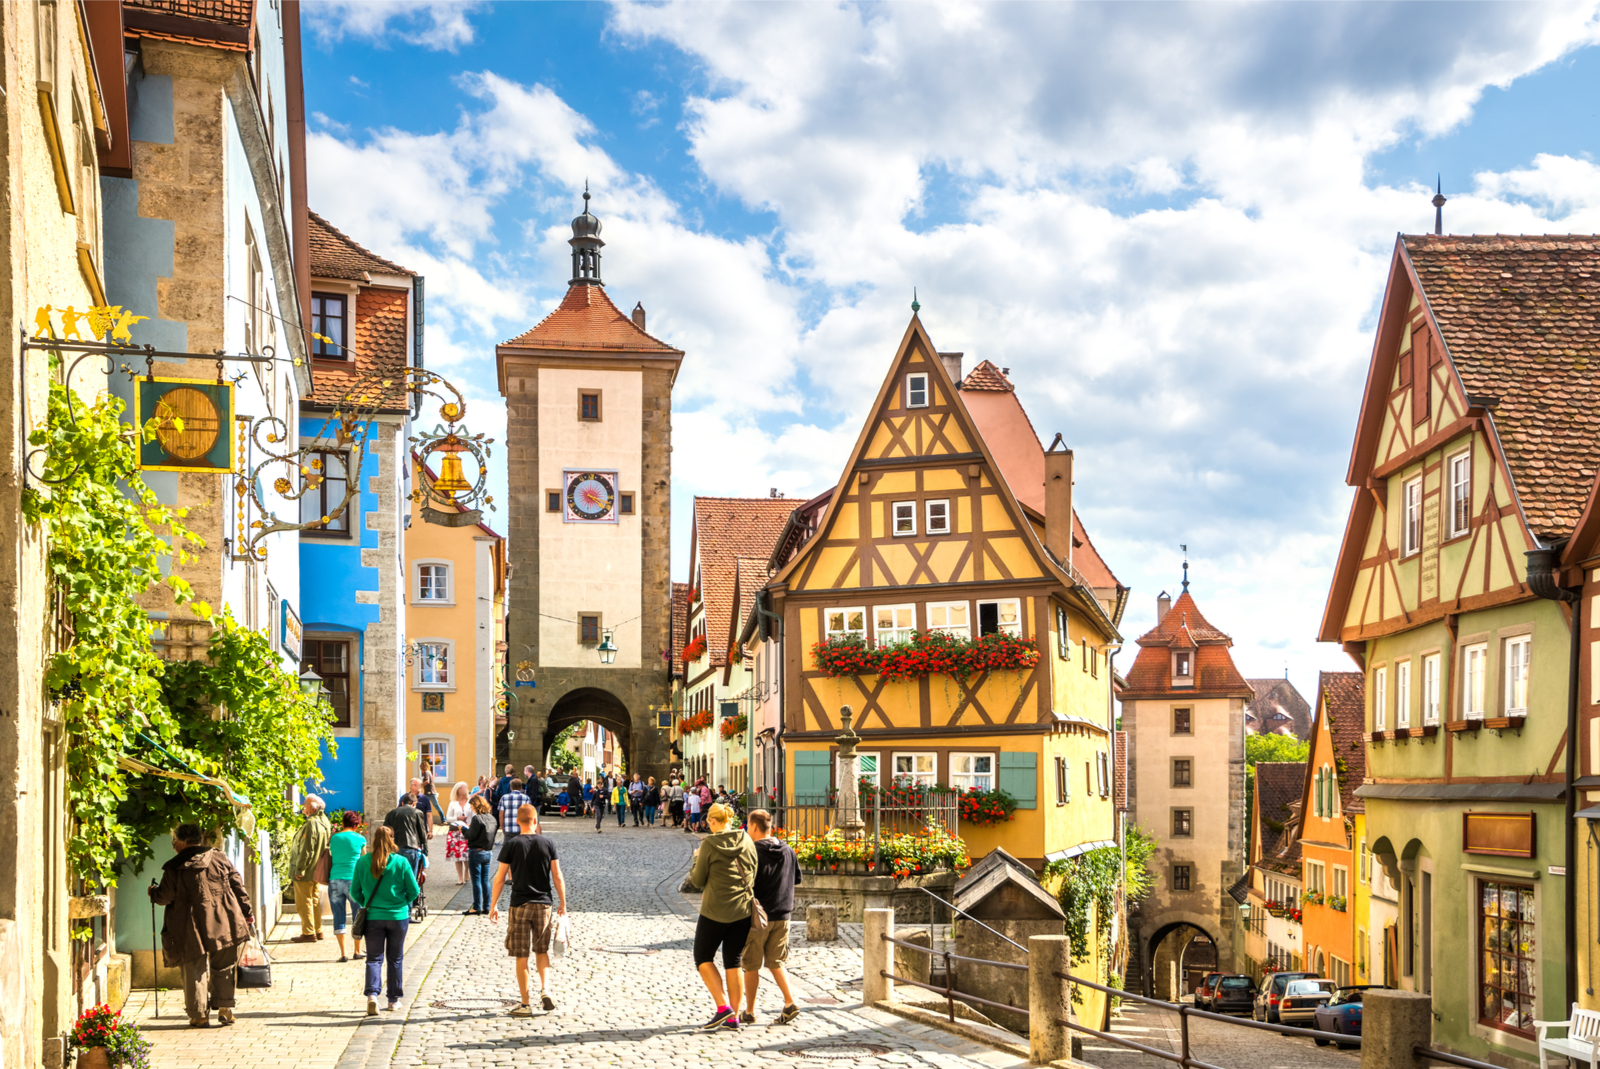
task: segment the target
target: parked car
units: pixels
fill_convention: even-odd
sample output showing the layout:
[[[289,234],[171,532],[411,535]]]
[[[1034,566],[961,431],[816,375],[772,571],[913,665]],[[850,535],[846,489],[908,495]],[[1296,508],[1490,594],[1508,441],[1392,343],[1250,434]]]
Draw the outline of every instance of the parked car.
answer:
[[[1225,974],[1218,972],[1213,972],[1205,975],[1193,992],[1193,1003],[1196,1008],[1205,1009],[1210,1009],[1214,996],[1216,982]]]
[[[1254,1001],[1252,1015],[1254,1019],[1271,1023],[1279,1023],[1279,1007],[1287,983],[1293,980],[1317,978],[1317,974],[1313,972],[1280,971],[1270,974],[1265,980]]]
[[[1255,984],[1249,976],[1240,974],[1221,974],[1214,985],[1208,1007],[1212,1012],[1228,1014],[1252,1012],[1253,1001],[1259,992]]]
[[[1314,1027],[1315,1009],[1328,1003],[1337,989],[1335,982],[1327,979],[1314,978],[1288,981],[1279,1008],[1279,1020],[1282,1024],[1300,1027]]]
[[[1329,1001],[1315,1010],[1313,1027],[1320,1031],[1325,1031],[1338,1035],[1359,1036],[1362,1032],[1363,992],[1375,989],[1387,989],[1382,985],[1357,985],[1339,989]],[[1322,1045],[1338,1041],[1318,1038],[1315,1043]]]

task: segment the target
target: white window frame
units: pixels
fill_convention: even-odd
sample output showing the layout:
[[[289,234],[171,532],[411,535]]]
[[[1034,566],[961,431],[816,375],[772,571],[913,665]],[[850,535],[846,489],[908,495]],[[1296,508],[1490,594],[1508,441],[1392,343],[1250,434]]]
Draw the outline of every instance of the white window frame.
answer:
[[[1435,725],[1439,722],[1440,706],[1442,658],[1439,653],[1423,656],[1423,725]]]
[[[892,537],[917,537],[917,503],[913,501],[897,501],[890,504],[890,532]]]
[[[1411,664],[1410,660],[1396,662],[1396,686],[1395,721],[1397,729],[1408,729],[1411,725]]]
[[[1388,730],[1387,723],[1387,666],[1380,666],[1373,669],[1373,718],[1374,730],[1379,732]]]
[[[874,646],[878,646],[898,642],[908,641],[917,629],[916,618],[916,607],[914,603],[894,605],[877,605],[872,608]],[[891,614],[891,626],[886,628],[882,625],[881,616],[884,612]]]
[[[997,606],[997,630],[1015,637],[1021,637],[1022,631],[1021,598],[982,599],[977,602],[975,615],[977,620],[981,621],[983,606],[992,604]],[[999,607],[1008,605],[1015,606],[1015,624],[1008,628],[1005,624],[999,621],[1001,613]]]
[[[1526,634],[1503,639],[1505,690],[1505,716],[1526,716],[1528,710],[1529,680],[1531,661],[1531,635]]]
[[[423,691],[453,692],[457,690],[459,673],[455,655],[456,645],[455,640],[439,637],[415,639],[418,648],[414,658],[412,678],[412,690]],[[434,647],[443,647],[445,659],[445,680],[441,682],[424,682],[424,674],[427,664],[427,655],[424,650]]]
[[[905,390],[905,408],[922,408],[929,407],[931,397],[930,378],[927,373],[910,373],[906,375]],[[920,403],[913,399],[919,391],[923,399]]]
[[[1173,650],[1172,674],[1175,681],[1180,680],[1192,681],[1194,677],[1194,650]],[[1180,670],[1180,665],[1184,670]]]
[[[924,502],[924,530],[927,535],[952,533],[950,499],[931,499]],[[942,518],[936,520],[935,506],[939,506],[942,510]]]
[[[976,787],[982,790],[993,790],[997,784],[997,755],[991,752],[951,752],[948,757],[949,763],[948,786],[963,791]],[[958,763],[966,759],[979,760],[988,760],[989,770],[987,774],[979,772],[958,772]],[[987,778],[989,786],[985,787],[979,786],[977,781]]]
[[[926,604],[928,632],[941,632],[963,639],[970,639],[972,632],[972,612],[971,603],[966,601],[930,602]],[[967,622],[960,625],[949,624],[949,612],[958,609]],[[935,619],[942,612],[945,617],[945,622],[941,623]]]
[[[455,571],[454,562],[448,559],[426,558],[412,561],[411,590],[411,604],[426,607],[446,607],[455,605]],[[445,571],[445,595],[443,599],[423,597],[422,572],[423,567],[443,567]]]
[[[1332,895],[1347,898],[1347,909],[1350,890],[1349,870],[1347,866],[1339,865],[1333,865]]]
[[[853,636],[865,640],[867,636],[867,610],[863,605],[854,607],[832,607],[823,609],[824,639],[830,641],[837,637]],[[846,626],[851,622],[848,614],[859,614],[859,627],[853,628]],[[839,628],[834,626],[834,614],[842,614]]]
[[[1054,760],[1056,775],[1056,805],[1061,806],[1070,803],[1071,798],[1070,781],[1070,773],[1067,758],[1057,755]]]
[[[439,773],[437,764],[433,765],[431,770],[434,775],[436,783],[450,780],[453,761],[453,739],[439,736],[423,736],[416,739],[419,769],[423,758],[428,756],[428,746],[437,746],[442,748],[444,759],[443,775]]]
[[[1423,538],[1422,478],[1419,476],[1404,483],[1402,489],[1402,557],[1408,557],[1420,551]]]
[[[891,773],[893,783],[897,785],[904,779],[915,785],[938,785],[938,756],[936,751],[898,751],[891,754]],[[900,771],[901,758],[911,759],[912,767],[915,771],[905,772]],[[916,770],[917,759],[925,758],[929,766],[928,770]]]
[[[1320,861],[1306,860],[1305,865],[1305,871],[1303,875],[1304,890],[1308,893],[1321,891],[1326,894],[1326,873],[1325,864]]]
[[[1488,643],[1481,642],[1462,646],[1462,717],[1467,720],[1483,719],[1486,714],[1488,651]]]
[[[1109,797],[1111,789],[1110,761],[1108,752],[1102,750],[1097,753],[1097,764],[1099,795],[1103,798]],[[1191,768],[1191,778],[1193,773]]]
[[[1065,608],[1058,605],[1055,609],[1057,637],[1056,649],[1058,658],[1069,663],[1071,649],[1069,627],[1070,618]]]
[[[1470,448],[1450,457],[1447,462],[1450,492],[1450,537],[1454,538],[1468,533],[1471,525],[1471,484],[1472,454]],[[1458,525],[1458,503],[1465,503],[1465,522]]]

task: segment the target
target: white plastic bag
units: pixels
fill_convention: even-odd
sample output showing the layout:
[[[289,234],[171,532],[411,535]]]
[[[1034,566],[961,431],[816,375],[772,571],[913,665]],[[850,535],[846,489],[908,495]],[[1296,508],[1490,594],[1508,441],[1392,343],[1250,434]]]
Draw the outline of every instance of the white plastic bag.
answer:
[[[568,917],[564,914],[557,917],[550,950],[550,958],[557,959],[564,957],[568,950],[569,936],[569,930]]]

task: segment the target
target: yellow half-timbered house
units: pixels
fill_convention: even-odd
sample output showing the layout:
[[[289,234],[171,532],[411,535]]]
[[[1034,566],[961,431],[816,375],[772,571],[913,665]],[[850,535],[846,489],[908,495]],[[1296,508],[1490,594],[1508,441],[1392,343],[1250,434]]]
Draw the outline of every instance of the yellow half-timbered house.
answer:
[[[993,825],[963,824],[959,830],[974,860],[998,845],[1035,867],[1116,841],[1110,657],[1126,595],[1072,517],[1072,454],[1058,439],[1045,451],[1002,374],[985,362],[958,388],[960,354],[939,354],[915,315],[905,333],[818,529],[767,586],[784,624],[784,739],[790,797],[799,802],[837,787],[841,706],[853,709],[864,778],[885,786],[900,782],[1005,791],[1018,801],[1013,818]],[[865,651],[914,648],[919,637],[941,632],[963,645],[1001,634],[1013,666],[966,673],[853,674],[823,667],[823,651],[856,640]]]

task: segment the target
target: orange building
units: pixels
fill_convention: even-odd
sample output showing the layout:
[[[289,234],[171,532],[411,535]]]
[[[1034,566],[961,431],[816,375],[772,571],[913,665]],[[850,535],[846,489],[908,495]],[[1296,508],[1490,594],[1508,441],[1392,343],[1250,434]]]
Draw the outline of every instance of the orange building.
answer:
[[[1302,929],[1305,967],[1344,986],[1358,982],[1356,924],[1358,858],[1356,821],[1363,804],[1354,793],[1365,777],[1364,703],[1363,675],[1359,672],[1322,672],[1320,678],[1300,807],[1299,838],[1302,868]]]

